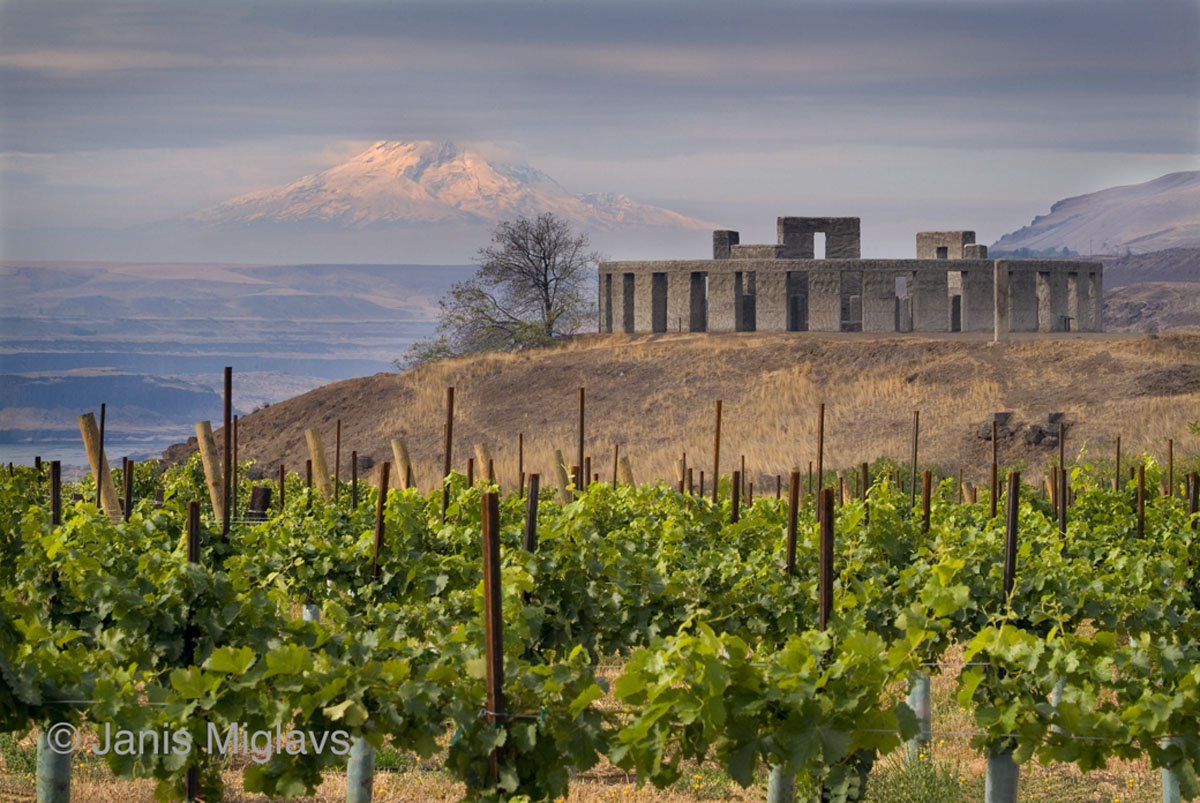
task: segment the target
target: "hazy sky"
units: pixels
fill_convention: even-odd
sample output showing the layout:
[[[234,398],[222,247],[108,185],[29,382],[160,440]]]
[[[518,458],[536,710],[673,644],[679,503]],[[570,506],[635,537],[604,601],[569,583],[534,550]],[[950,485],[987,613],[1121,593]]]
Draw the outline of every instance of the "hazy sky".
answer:
[[[743,243],[773,240],[775,215],[861,215],[865,256],[910,256],[918,228],[974,228],[984,243],[1025,224],[1059,198],[1200,166],[1200,2],[964,0],[758,3],[708,2],[302,2],[27,2],[0,3],[0,215],[5,228],[121,227],[185,215],[234,195],[325,169],[379,139],[439,139],[494,144],[547,172],[572,191],[617,191],[743,230]]]

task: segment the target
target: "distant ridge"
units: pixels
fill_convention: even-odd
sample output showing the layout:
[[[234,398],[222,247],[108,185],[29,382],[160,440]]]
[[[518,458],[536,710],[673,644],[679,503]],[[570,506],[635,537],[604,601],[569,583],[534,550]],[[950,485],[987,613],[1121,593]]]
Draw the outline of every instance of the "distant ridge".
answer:
[[[1075,253],[1086,255],[1117,255],[1146,253],[1171,248],[1200,246],[1200,171],[1187,171],[1168,174],[1141,184],[1114,187],[1056,202],[1048,215],[1036,217],[1030,225],[1002,237],[990,246],[990,250],[1008,252],[1026,249],[1036,252],[1066,248]]]
[[[215,224],[295,223],[322,224],[351,230],[409,224],[480,224],[552,212],[577,226],[590,229],[612,229],[631,225],[680,229],[711,229],[719,226],[665,209],[637,202],[624,195],[612,193],[572,194],[546,174],[528,165],[498,162],[450,142],[416,141],[380,141],[347,162],[281,186],[251,192],[197,213],[192,219]]]

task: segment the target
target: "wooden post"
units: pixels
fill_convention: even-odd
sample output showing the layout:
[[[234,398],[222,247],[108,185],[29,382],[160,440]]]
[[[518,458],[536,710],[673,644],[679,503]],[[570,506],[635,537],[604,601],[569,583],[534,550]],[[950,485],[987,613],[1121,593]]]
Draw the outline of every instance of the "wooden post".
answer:
[[[919,410],[914,410],[912,442],[911,463],[910,503],[909,508],[910,514],[915,505],[915,499],[917,476],[919,425]]]
[[[1144,463],[1137,466],[1137,534],[1138,538],[1145,538],[1145,468]]]
[[[223,521],[224,517],[223,509],[224,499],[223,493],[224,483],[220,464],[210,421],[203,421],[194,424],[213,511],[214,518]]]
[[[679,493],[683,492],[685,485],[685,478],[686,468],[683,460],[676,461],[677,487]]]
[[[809,460],[808,465],[807,479],[806,486],[807,494],[811,496],[813,493],[813,462]]]
[[[932,479],[932,474],[930,470],[924,470],[922,477],[922,532],[929,532],[931,511]]]
[[[871,506],[869,500],[869,492],[871,488],[871,480],[870,467],[865,462],[858,468],[862,469],[863,475],[863,524],[868,526],[871,521]]]
[[[51,520],[53,526],[58,526],[62,523],[61,472],[61,461],[55,460],[50,463],[51,468],[50,477],[51,481],[50,485],[51,495]]]
[[[705,495],[705,477],[704,470],[700,469],[699,490],[699,496],[703,498]]]
[[[333,492],[333,496],[335,507],[340,501],[340,465],[341,443],[341,421],[339,417],[336,421],[335,450]]]
[[[475,459],[470,457],[467,459],[466,475],[467,487],[473,487],[474,483],[474,467]]]
[[[819,499],[819,505],[822,511],[820,519],[819,562],[819,629],[823,631],[827,628],[833,605],[833,526],[834,520],[833,509],[833,489],[822,489]]]
[[[719,487],[720,473],[719,466],[720,446],[722,407],[722,400],[716,401],[716,418],[714,442],[713,492],[713,502],[715,506],[719,501]]]
[[[1121,472],[1121,435],[1116,436],[1116,448],[1115,469],[1113,491],[1119,491],[1122,485]]]
[[[504,683],[500,548],[500,535],[499,496],[494,491],[483,495],[482,504],[483,580],[485,629],[485,651],[486,715],[488,722],[501,727],[506,719],[506,709],[503,689]],[[497,750],[492,752],[490,760],[493,782],[499,779],[500,756]]]
[[[104,455],[105,452],[104,448],[106,428],[106,403],[102,402],[100,406],[99,437],[99,452]],[[97,504],[101,506],[100,475],[93,470],[93,475],[96,479],[97,483]],[[106,460],[104,461],[104,473],[111,473]],[[9,463],[9,472],[10,478],[13,474],[12,463]]]
[[[689,466],[687,469],[687,492],[689,496],[694,494],[694,474],[693,467]]]
[[[740,456],[741,494],[744,499],[746,495],[747,482],[748,482],[746,473],[745,462],[745,456],[744,454]]]
[[[313,460],[310,458],[305,461],[305,477],[306,487],[309,493],[309,501],[311,504],[311,495],[313,487]]]
[[[333,497],[333,487],[330,481],[330,475],[322,441],[318,430],[311,428],[305,430],[305,434],[314,472],[314,477],[317,488],[323,500],[328,501]]]
[[[565,464],[565,459],[561,450],[555,449],[555,469],[558,482],[559,500],[564,504],[569,503],[573,499],[569,489],[570,479],[568,472],[568,468]]]
[[[578,390],[578,426],[577,459],[576,463],[581,469],[586,465],[585,460],[585,448],[584,444],[585,434],[585,389],[581,386]],[[582,491],[586,485],[586,482],[580,482],[576,481],[576,491]]]
[[[529,494],[526,505],[526,517],[524,537],[524,547],[526,551],[532,552],[536,550],[537,542],[537,522],[538,502],[540,478],[539,474],[535,473],[529,476]]]
[[[103,451],[94,415],[90,413],[80,415],[77,419],[96,483],[100,506],[110,519],[117,520],[121,517],[121,510],[111,472],[108,467],[107,458]]]
[[[731,512],[730,523],[737,523],[739,519],[740,496],[741,474],[739,470],[734,470],[731,485]]]
[[[781,475],[777,474],[776,477],[776,499],[781,499],[781,487],[782,489],[781,480]]]
[[[582,491],[586,491],[588,486],[593,480],[593,475],[591,469],[591,456],[586,456],[584,461],[583,484]]]
[[[441,479],[443,488],[442,493],[442,522],[445,523],[449,502],[449,488],[445,481],[451,472],[451,465],[453,438],[454,387],[447,387],[447,396],[446,418],[444,428],[444,453],[443,470]]]
[[[1020,472],[1009,472],[1006,511],[1006,530],[1004,551],[1003,592],[1006,607],[1014,588],[1017,554],[1017,536],[1019,509]]]
[[[492,462],[492,458],[490,452],[486,443],[480,442],[474,445],[476,462],[480,475],[485,478],[490,482],[494,481],[494,476],[489,473],[489,466]]]
[[[233,492],[232,443],[232,367],[227,365],[224,369],[224,424],[223,428],[224,448],[224,482],[222,526],[222,534],[227,535],[230,530],[232,507],[231,501]]]
[[[351,450],[351,489],[352,509],[356,509],[358,502],[358,467],[357,450]]]
[[[390,463],[385,461],[380,466],[376,516],[375,533],[372,567],[372,581],[379,581],[381,574],[379,558],[384,542],[384,514],[388,489]]]
[[[1060,422],[1059,431],[1059,468],[1058,511],[1059,532],[1060,538],[1065,538],[1067,533],[1067,509],[1069,502],[1069,483],[1068,476],[1065,466],[1065,425]]]
[[[800,503],[800,471],[793,470],[789,476],[789,488],[786,555],[785,566],[788,575],[795,575],[795,570],[797,527]]]
[[[406,439],[402,436],[391,439],[391,447],[396,467],[396,474],[397,486],[403,490],[413,486],[413,471],[407,447]]]
[[[238,435],[239,427],[239,416],[233,416],[232,437],[231,493],[230,501],[231,511],[231,519],[237,520],[238,512],[238,467],[239,445]]]
[[[125,457],[123,472],[124,520],[129,522],[133,504],[133,471],[134,461]]]
[[[189,563],[199,563],[201,558],[200,549],[200,509],[198,501],[189,502],[186,530],[187,546],[187,559]],[[195,641],[198,635],[196,626],[192,623],[192,613],[189,609],[184,632],[183,655],[184,663],[189,666],[194,664],[195,656]],[[194,764],[188,767],[185,777],[185,800],[194,802],[199,796],[199,768]]]
[[[580,467],[577,465],[572,465],[570,468],[568,473],[571,484],[575,490],[575,494],[579,494],[582,483],[582,479]]]
[[[990,479],[990,498],[989,502],[990,508],[990,518],[995,518],[998,511],[999,479],[998,466],[998,430],[997,423],[994,419],[992,422],[992,457]]]
[[[619,444],[614,443],[613,474],[613,480],[612,482],[614,490],[618,484],[619,453]]]
[[[519,481],[520,494],[523,495],[525,491],[524,488],[525,482],[524,473],[523,433],[518,433],[518,461],[517,470]]]
[[[635,485],[635,482],[630,460],[628,456],[626,455],[621,457],[621,481],[625,484],[631,486]]]
[[[1199,510],[1200,512],[1200,472],[1192,472],[1190,475],[1190,480],[1188,492],[1188,510],[1189,516],[1193,517],[1191,525],[1193,530],[1200,529],[1200,519],[1194,518]]]
[[[285,512],[286,494],[286,474],[285,465],[281,462],[279,466],[278,474],[279,500],[279,511],[281,515]]]
[[[815,489],[819,490],[824,487],[823,480],[824,425],[824,420],[825,406],[823,402],[819,404],[818,415],[817,450],[817,464],[815,478]],[[821,506],[818,504],[815,511],[816,515],[821,515]]]
[[[1167,495],[1173,497],[1175,492],[1174,481],[1174,468],[1173,445],[1173,439],[1168,438],[1168,461]]]

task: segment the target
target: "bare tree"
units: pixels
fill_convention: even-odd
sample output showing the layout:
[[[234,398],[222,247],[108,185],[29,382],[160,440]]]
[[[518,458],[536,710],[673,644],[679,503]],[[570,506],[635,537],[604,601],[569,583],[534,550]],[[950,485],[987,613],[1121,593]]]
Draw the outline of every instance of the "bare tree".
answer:
[[[480,266],[473,279],[453,284],[447,295],[440,300],[439,322],[434,339],[415,343],[397,364],[405,367],[444,358],[493,351],[512,351],[543,344],[580,331],[594,316],[592,281],[600,254],[590,251],[587,236],[573,231],[568,223],[548,212],[535,217],[500,223],[493,232],[490,246],[480,249],[477,260]]]

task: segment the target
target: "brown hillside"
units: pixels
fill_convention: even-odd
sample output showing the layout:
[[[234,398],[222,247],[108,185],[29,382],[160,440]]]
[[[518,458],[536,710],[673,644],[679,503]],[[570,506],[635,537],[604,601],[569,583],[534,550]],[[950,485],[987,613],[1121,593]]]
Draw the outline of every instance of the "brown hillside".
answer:
[[[525,469],[552,478],[553,449],[560,448],[574,463],[578,386],[587,387],[587,449],[594,472],[611,479],[614,441],[630,456],[637,481],[675,477],[674,460],[685,450],[690,464],[711,476],[714,401],[724,403],[721,470],[730,472],[743,454],[757,487],[774,492],[774,476],[815,459],[817,406],[826,403],[826,467],[844,467],[881,456],[907,456],[914,408],[921,411],[921,460],[952,470],[965,466],[968,478],[983,479],[991,447],[977,432],[991,411],[1013,410],[1013,432],[1001,439],[1001,460],[1036,472],[1057,449],[1028,443],[1032,425],[1044,425],[1048,411],[1067,413],[1069,452],[1110,457],[1114,436],[1122,434],[1125,454],[1148,450],[1164,456],[1167,437],[1174,437],[1177,452],[1200,453],[1200,438],[1188,433],[1187,422],[1200,418],[1200,335],[1177,334],[1159,337],[1109,335],[1019,336],[998,346],[979,338],[806,333],[587,337],[559,349],[442,362],[403,373],[383,374],[331,384],[243,417],[239,429],[242,454],[274,472],[280,460],[300,472],[307,456],[303,429],[319,426],[332,462],[335,419],[343,420],[343,478],[348,477],[351,448],[375,462],[391,459],[389,438],[406,435],[421,488],[431,487],[441,467],[445,388],[456,386],[454,467],[463,471],[477,441],[489,444],[503,486],[516,483],[518,432],[525,433]]]
[[[1200,330],[1200,282],[1145,282],[1122,286],[1105,293],[1104,306],[1105,330],[1111,332],[1153,332],[1184,329]]]

